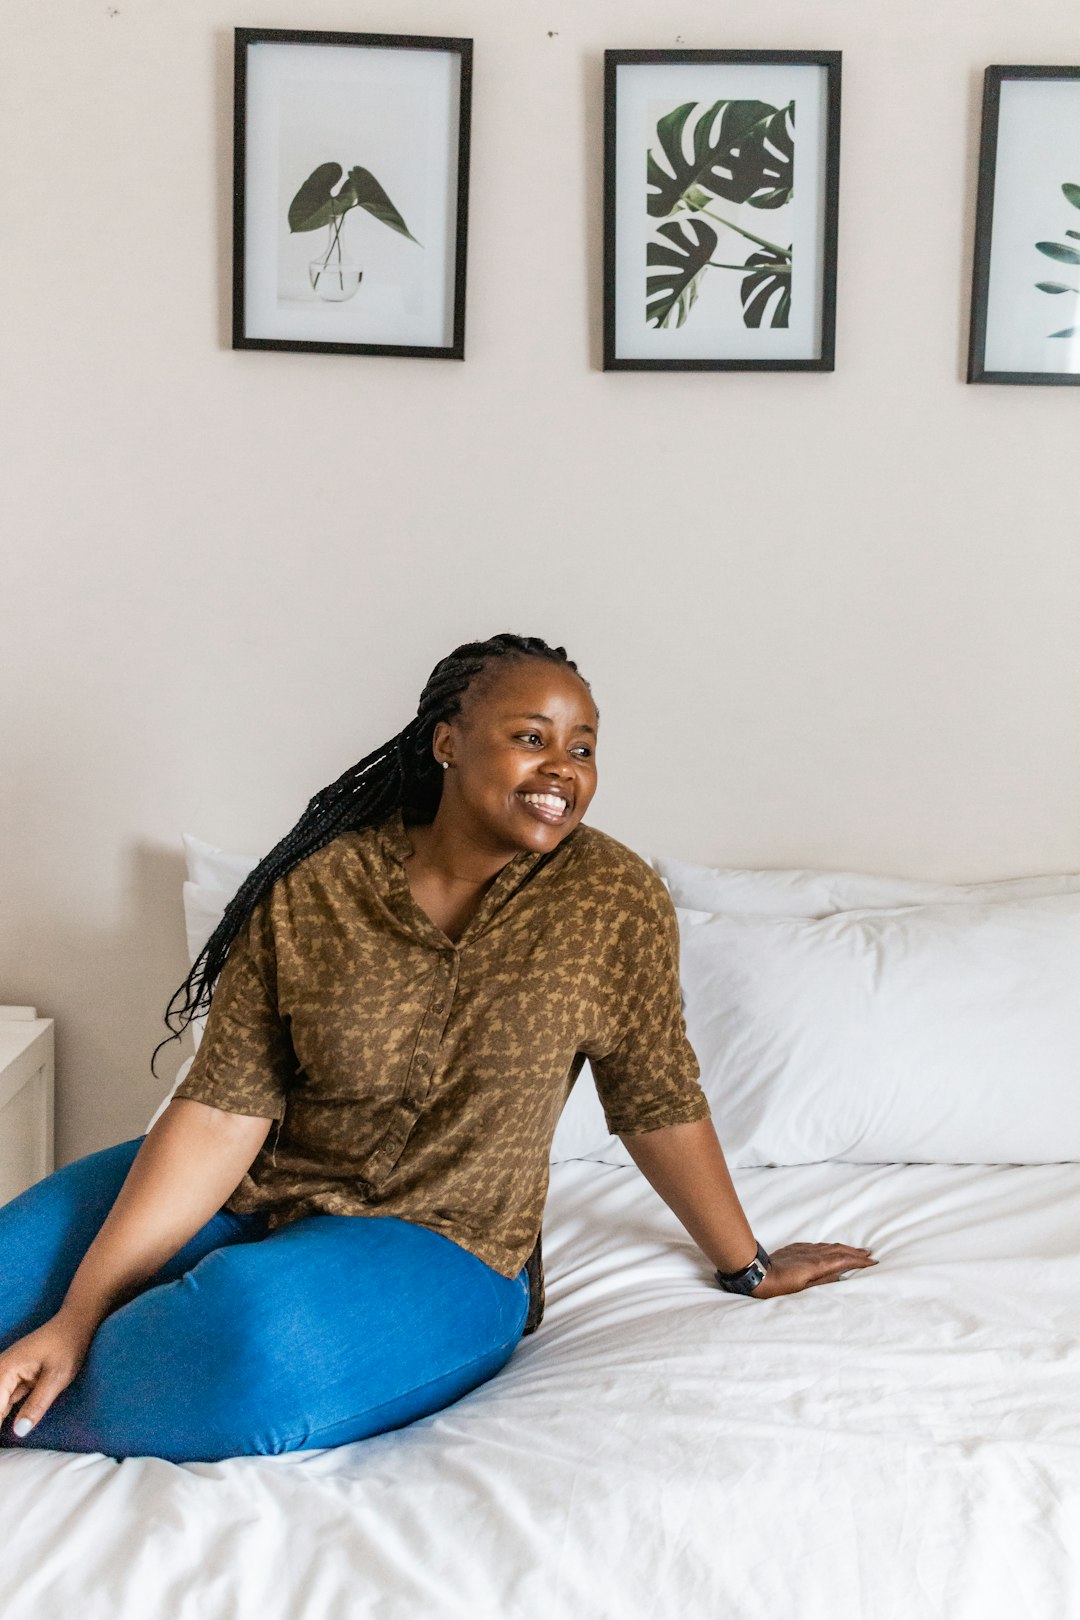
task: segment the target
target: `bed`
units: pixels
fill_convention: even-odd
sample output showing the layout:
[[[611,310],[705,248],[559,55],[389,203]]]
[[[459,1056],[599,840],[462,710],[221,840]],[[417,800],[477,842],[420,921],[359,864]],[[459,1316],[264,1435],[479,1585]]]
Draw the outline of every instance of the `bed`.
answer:
[[[447,1409],[401,1430],[333,1450],[200,1464],[9,1451],[0,1453],[4,1620],[296,1620],[325,1616],[459,1620],[758,1620],[1065,1620],[1080,1613],[1080,1127],[1074,968],[1080,963],[1080,876],[924,892],[836,874],[761,874],[751,897],[740,888],[753,876],[657,864],[680,911],[688,1024],[708,1082],[724,1085],[718,1126],[742,1203],[764,1244],[833,1240],[870,1247],[881,1264],[800,1294],[765,1301],[722,1294],[708,1262],[606,1129],[592,1093],[579,1081],[555,1142],[543,1232],[547,1299],[544,1320],[494,1379]],[[829,1028],[844,1014],[845,1045],[806,1046],[807,1007]],[[841,1102],[833,1118],[793,1106],[816,1078]],[[1023,1144],[1025,1160],[1002,1158],[1000,1141]],[[716,972],[730,985],[728,996],[704,992]],[[885,1145],[901,1149],[892,1162],[871,1162]]]

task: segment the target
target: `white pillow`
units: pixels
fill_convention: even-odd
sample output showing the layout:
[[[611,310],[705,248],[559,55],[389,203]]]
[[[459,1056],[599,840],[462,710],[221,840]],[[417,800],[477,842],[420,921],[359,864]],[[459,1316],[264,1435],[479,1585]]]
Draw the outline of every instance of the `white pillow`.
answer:
[[[260,857],[228,852],[185,833],[182,837],[186,860],[188,881],[198,886],[225,890],[228,899],[235,893],[244,879],[258,863]]]
[[[189,881],[183,884],[183,897],[189,965],[193,967],[195,960],[219,922],[233,891],[199,886]],[[145,1128],[147,1134],[166,1107],[195,1060],[192,1056],[182,1063],[170,1089]],[[192,1020],[189,1026],[196,1053],[205,1028],[206,1014]]]
[[[221,920],[225,910],[235,891],[230,889],[204,886],[188,881],[183,884],[183,900],[189,961],[192,965]]]
[[[942,884],[884,876],[808,869],[748,869],[703,867],[657,855],[649,861],[666,885],[676,906],[715,912],[723,911],[793,917],[821,917],[848,910],[916,905],[1022,900],[1080,891],[1080,874],[1051,875],[967,884]]]
[[[861,908],[1034,898],[1061,893],[1080,892],[1080,873],[1001,880],[979,884],[951,885],[877,875],[808,869],[752,869],[703,867],[664,856],[643,856],[664,882],[676,906],[757,915],[817,918]],[[587,1065],[573,1091],[554,1141],[562,1157],[587,1159],[631,1166],[633,1161],[619,1138],[609,1135]]]
[[[226,852],[188,835],[182,835],[189,879],[183,884],[183,900],[189,965],[193,966],[197,957],[219,922],[229,901],[245,877],[258,862],[258,858]],[[145,1128],[146,1134],[165,1110],[194,1061],[193,1056],[182,1063],[170,1089]],[[196,1053],[207,1021],[204,1015],[191,1021],[190,1029]]]
[[[246,877],[258,863],[260,858],[224,850],[185,833],[182,837],[189,880],[182,887],[189,960],[192,967],[199,953],[219,923],[227,905]],[[206,1021],[205,1015],[191,1022],[192,1038],[197,1051]]]
[[[678,908],[688,1036],[698,1056],[717,1131],[730,1165],[799,1164],[831,1159],[864,1162],[1040,1163],[1080,1159],[1080,893],[1038,899],[853,910],[818,920],[714,913]]]

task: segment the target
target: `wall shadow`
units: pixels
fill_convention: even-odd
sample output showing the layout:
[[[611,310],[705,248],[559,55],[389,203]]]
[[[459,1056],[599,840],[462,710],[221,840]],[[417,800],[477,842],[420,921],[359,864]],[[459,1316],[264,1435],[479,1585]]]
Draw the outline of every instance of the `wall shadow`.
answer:
[[[150,1072],[152,1048],[168,1033],[162,1019],[169,997],[189,971],[182,904],[183,858],[181,850],[140,842],[129,850],[125,863],[120,923],[96,929],[73,921],[70,913],[50,912],[28,902],[8,908],[10,952],[0,979],[3,1000],[37,1006],[40,1015],[56,1020],[56,1168],[73,1159],[141,1134],[192,1047],[190,1034],[167,1045],[157,1057],[157,1077]]]

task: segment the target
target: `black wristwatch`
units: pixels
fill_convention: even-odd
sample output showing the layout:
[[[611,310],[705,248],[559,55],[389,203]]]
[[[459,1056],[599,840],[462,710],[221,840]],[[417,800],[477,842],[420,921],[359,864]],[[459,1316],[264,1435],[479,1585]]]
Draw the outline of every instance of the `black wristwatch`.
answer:
[[[759,1242],[758,1242],[756,1256],[744,1269],[731,1273],[723,1273],[716,1269],[715,1275],[719,1285],[725,1291],[741,1294],[751,1294],[765,1277],[767,1270],[772,1263],[771,1258]]]

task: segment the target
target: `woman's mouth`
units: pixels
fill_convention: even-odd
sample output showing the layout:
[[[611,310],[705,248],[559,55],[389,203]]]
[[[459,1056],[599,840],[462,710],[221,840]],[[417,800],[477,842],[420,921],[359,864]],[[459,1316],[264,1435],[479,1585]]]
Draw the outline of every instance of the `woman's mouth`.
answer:
[[[551,793],[519,793],[518,795],[528,812],[538,819],[549,825],[561,824],[569,814],[569,803],[559,795]]]

